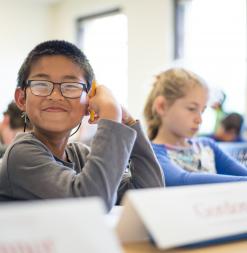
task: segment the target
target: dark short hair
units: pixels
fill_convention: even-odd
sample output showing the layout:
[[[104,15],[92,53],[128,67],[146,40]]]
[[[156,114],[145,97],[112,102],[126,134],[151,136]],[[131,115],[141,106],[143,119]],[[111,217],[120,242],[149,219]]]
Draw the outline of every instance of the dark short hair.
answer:
[[[94,77],[94,73],[92,68],[86,56],[78,47],[71,43],[63,40],[49,40],[51,41],[46,41],[39,44],[30,52],[24,61],[18,73],[17,83],[17,87],[24,89],[27,85],[26,81],[30,73],[31,68],[34,62],[35,62],[44,56],[51,56],[60,55],[68,57],[84,71],[87,83],[87,87],[88,91],[91,87],[91,84]]]
[[[237,133],[235,134],[240,134],[244,121],[243,116],[241,114],[237,113],[233,112],[235,113],[231,113],[224,117],[224,118],[221,122],[221,124],[227,132],[228,131],[233,130]]]
[[[10,116],[9,117],[10,123],[10,128],[13,129],[23,128],[24,126],[24,122],[22,118],[21,119],[22,112],[17,106],[15,102],[11,102],[8,106],[6,111],[2,114]]]

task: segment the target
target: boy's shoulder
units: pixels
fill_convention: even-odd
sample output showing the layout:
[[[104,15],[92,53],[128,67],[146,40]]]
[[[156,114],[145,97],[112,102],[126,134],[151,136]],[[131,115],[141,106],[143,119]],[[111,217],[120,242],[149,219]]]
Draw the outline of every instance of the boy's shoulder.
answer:
[[[48,147],[35,137],[32,133],[28,132],[26,133],[21,133],[17,134],[14,140],[8,147],[4,155],[4,156],[8,157],[11,153],[12,154],[16,156],[17,154],[22,155],[26,154],[29,158],[33,155],[31,154],[37,152],[37,150],[39,150],[43,152],[49,152],[49,151]]]
[[[11,143],[9,147],[12,147],[17,145],[18,144],[30,144],[42,146],[45,146],[40,140],[35,137],[33,133],[29,132],[24,132],[26,133],[18,133],[15,138],[13,142]]]
[[[47,146],[42,142],[38,139],[37,139],[33,133],[21,133],[17,135],[14,141],[10,146],[10,148],[14,146],[16,147],[17,146],[21,144],[22,148],[25,144],[28,145],[33,145],[37,147],[38,146],[46,149],[49,150]],[[72,142],[68,143],[66,148],[67,150],[76,151],[84,151],[84,153],[88,153],[90,149],[88,146],[82,143],[78,142]]]

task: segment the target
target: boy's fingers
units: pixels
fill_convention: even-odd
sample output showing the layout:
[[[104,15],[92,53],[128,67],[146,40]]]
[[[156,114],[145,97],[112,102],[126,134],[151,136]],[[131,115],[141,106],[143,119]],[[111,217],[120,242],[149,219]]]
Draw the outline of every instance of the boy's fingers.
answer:
[[[90,111],[97,111],[98,106],[96,106],[98,105],[94,103],[94,98],[92,98],[91,100],[90,98],[88,105],[88,110],[90,114]]]
[[[88,110],[87,109],[88,113],[87,115],[90,115],[90,117],[88,121],[90,124],[94,124],[97,123],[98,117],[99,119],[97,112],[96,114],[97,110],[96,106],[93,102],[92,104],[91,98],[89,101]],[[92,99],[93,101],[93,98]]]
[[[90,117],[89,119],[88,122],[90,124],[97,124],[99,119],[98,115],[95,114],[93,122]]]

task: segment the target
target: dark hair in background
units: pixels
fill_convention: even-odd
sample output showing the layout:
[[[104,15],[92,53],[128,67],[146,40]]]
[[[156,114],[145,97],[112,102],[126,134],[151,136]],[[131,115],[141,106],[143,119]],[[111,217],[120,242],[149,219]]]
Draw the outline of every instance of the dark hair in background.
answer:
[[[50,41],[46,41],[39,44],[29,53],[27,57],[24,61],[18,73],[17,83],[17,87],[23,89],[27,86],[26,82],[31,69],[32,64],[44,56],[51,56],[60,55],[68,57],[84,71],[85,76],[87,83],[87,87],[88,91],[91,87],[91,84],[94,77],[94,73],[92,68],[87,58],[81,50],[73,44],[69,42],[61,40],[52,40]]]
[[[231,113],[226,116],[225,117],[221,122],[221,124],[224,128],[227,131],[231,130],[235,130],[236,134],[240,134],[244,121],[243,116],[241,114],[237,113]]]
[[[10,128],[13,129],[23,128],[24,126],[24,122],[21,116],[22,116],[22,112],[17,106],[15,103],[16,102],[11,102],[8,106],[6,112],[5,110],[4,115],[8,115],[9,116],[10,124]]]

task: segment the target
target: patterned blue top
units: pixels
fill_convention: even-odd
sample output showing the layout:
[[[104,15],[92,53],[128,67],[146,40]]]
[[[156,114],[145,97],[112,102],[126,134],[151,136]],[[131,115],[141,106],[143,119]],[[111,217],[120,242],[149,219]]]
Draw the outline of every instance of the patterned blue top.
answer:
[[[247,168],[246,168],[221,150],[215,142],[210,138],[193,138],[189,143],[191,144],[189,148],[179,148],[169,147],[165,145],[152,143],[153,149],[164,172],[166,186],[192,185],[193,184],[219,183],[224,182],[247,181]]]

